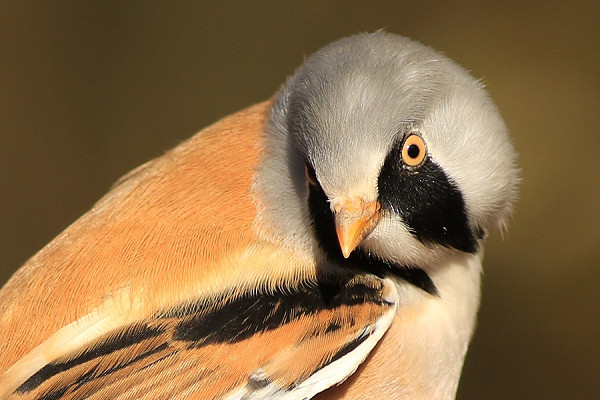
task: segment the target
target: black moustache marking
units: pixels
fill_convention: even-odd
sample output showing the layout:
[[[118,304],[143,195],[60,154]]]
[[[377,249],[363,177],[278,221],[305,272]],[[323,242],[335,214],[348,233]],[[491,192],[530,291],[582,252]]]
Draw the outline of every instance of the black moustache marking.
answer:
[[[319,186],[310,185],[309,198],[309,206],[314,232],[320,246],[326,253],[331,260],[340,265],[374,274],[381,277],[391,275],[398,277],[434,296],[439,296],[437,288],[427,273],[423,270],[415,266],[399,265],[382,260],[359,249],[355,249],[347,259],[343,257],[336,233],[334,217],[328,203],[327,196]]]
[[[378,178],[379,200],[383,209],[399,215],[415,237],[424,244],[438,244],[465,252],[474,253],[478,252],[478,242],[479,230],[472,230],[468,220],[466,205],[460,191],[456,185],[444,172],[441,167],[428,158],[418,169],[412,171],[402,165],[401,158],[401,147],[397,146],[387,156]]]

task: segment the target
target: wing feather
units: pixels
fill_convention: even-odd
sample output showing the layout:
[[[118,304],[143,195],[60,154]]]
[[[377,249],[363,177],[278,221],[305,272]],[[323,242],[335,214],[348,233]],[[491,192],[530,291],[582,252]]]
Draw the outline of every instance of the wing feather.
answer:
[[[2,398],[21,399],[188,399],[298,399],[309,398],[331,386],[341,382],[354,372],[387,330],[395,315],[397,295],[394,285],[389,281],[370,275],[348,275],[321,277],[314,283],[303,282],[293,287],[247,292],[238,296],[218,296],[198,299],[166,309],[132,322],[124,318],[123,324],[75,348],[71,347],[27,375],[16,376],[12,382],[3,382],[13,389]],[[85,336],[86,325],[82,325],[82,331],[72,333],[76,337]]]

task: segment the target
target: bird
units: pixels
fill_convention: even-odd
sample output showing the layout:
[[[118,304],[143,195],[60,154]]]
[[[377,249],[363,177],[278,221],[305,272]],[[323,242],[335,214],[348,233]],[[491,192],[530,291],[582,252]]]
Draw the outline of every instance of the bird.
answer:
[[[169,151],[126,174],[93,207],[18,269],[0,292],[0,399],[367,399],[454,399],[479,307],[484,242],[491,231],[505,231],[518,193],[519,171],[516,152],[504,120],[482,83],[441,53],[413,40],[391,32],[360,33],[335,41],[309,56],[272,98],[219,120]]]

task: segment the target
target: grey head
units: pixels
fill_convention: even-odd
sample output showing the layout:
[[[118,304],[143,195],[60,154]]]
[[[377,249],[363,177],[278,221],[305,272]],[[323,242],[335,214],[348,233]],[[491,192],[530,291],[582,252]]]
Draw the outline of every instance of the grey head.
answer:
[[[317,248],[334,258],[348,258],[352,252],[361,252],[395,264],[420,265],[451,251],[477,253],[485,233],[492,228],[503,226],[515,199],[518,176],[515,153],[500,115],[480,83],[448,58],[412,40],[390,33],[377,32],[352,36],[330,44],[309,57],[278,93],[268,122],[264,146],[264,161],[256,176],[255,189],[261,199],[259,225],[269,226],[270,237],[296,248]]]

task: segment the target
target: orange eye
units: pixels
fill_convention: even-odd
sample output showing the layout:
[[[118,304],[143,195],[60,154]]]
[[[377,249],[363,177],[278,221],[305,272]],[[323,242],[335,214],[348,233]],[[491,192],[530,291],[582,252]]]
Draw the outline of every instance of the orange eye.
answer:
[[[410,134],[406,139],[403,144],[401,156],[403,162],[406,166],[415,168],[420,166],[424,161],[427,155],[427,151],[425,143],[421,137],[416,134]]]
[[[313,186],[318,187],[319,185],[318,180],[317,182],[316,174],[314,170],[311,166],[307,165],[305,165],[305,170],[306,178],[309,184]]]

